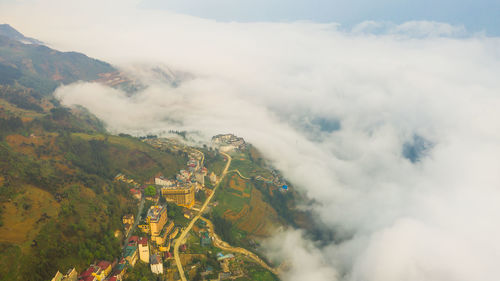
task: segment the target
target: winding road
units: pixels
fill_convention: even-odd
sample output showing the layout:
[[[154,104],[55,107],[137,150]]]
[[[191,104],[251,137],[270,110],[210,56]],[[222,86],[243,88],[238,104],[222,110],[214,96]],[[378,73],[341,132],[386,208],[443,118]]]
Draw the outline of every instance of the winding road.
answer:
[[[186,236],[196,222],[201,216],[213,197],[214,197],[216,191],[222,180],[225,176],[231,163],[232,158],[227,154],[223,152],[219,152],[227,157],[227,162],[225,167],[212,192],[208,197],[198,213],[191,221],[187,227],[182,231],[179,237],[175,240],[174,247],[174,256],[179,273],[180,277],[182,281],[187,281],[182,265],[179,254],[179,248],[183,240],[185,240]]]
[[[271,267],[264,261],[254,253],[243,248],[239,247],[233,247],[226,242],[222,241],[219,236],[215,233],[213,223],[209,220],[201,216],[201,220],[206,222],[210,233],[213,238],[214,246],[221,249],[226,251],[231,252],[239,253],[248,257],[252,259],[260,265],[266,269],[277,275],[279,274],[279,269],[273,268]]]
[[[236,170],[232,170],[228,172],[236,172],[242,179],[251,180],[251,178],[246,177],[241,174],[239,170],[235,169]]]

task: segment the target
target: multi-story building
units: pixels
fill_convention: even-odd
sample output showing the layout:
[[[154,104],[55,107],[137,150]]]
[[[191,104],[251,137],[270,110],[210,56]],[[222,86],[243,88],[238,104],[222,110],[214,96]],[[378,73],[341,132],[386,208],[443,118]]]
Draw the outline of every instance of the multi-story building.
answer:
[[[165,197],[167,201],[175,202],[177,205],[189,208],[193,207],[195,202],[195,184],[189,184],[186,186],[180,186],[173,188],[161,188],[161,194]]]
[[[174,227],[174,223],[175,222],[171,221],[162,229],[161,233],[157,236],[156,236],[154,241],[155,241],[157,245],[164,245],[169,239],[170,241],[170,234],[172,230]]]
[[[149,263],[149,250],[148,239],[145,237],[141,237],[138,241],[139,252],[139,256],[140,260],[146,263]]]
[[[150,233],[152,237],[152,239],[157,236],[159,236],[160,233],[166,223],[168,219],[167,214],[167,210],[166,206],[151,206],[151,207],[148,211],[147,215],[147,219],[149,226]]]

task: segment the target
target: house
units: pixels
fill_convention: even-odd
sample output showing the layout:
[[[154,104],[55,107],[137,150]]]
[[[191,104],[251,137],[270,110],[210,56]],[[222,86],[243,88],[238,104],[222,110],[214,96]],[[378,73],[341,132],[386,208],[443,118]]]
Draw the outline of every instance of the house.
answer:
[[[101,272],[101,276],[103,276],[105,277],[99,280],[102,280],[108,276],[111,273],[112,267],[111,263],[107,261],[101,261],[96,265],[100,268]]]
[[[64,275],[58,271],[52,280],[53,281],[76,281],[78,276],[78,274],[75,269],[76,268],[71,268],[73,269],[69,269],[67,273]]]
[[[130,188],[130,193],[131,193],[133,197],[139,200],[140,200],[142,196],[141,191],[133,188],[131,190]]]
[[[124,215],[122,219],[122,223],[124,224],[128,224],[133,225],[134,223],[134,215],[132,214],[126,214],[128,215]]]
[[[115,267],[113,271],[112,276],[117,278],[116,279],[117,281],[121,281],[126,271],[126,268],[127,262],[123,257],[118,264]]]
[[[195,178],[196,182],[197,182],[203,186],[204,184],[205,174],[201,172],[196,172],[195,174]]]
[[[217,181],[217,177],[214,172],[210,172],[212,173],[209,175],[210,182],[213,184],[215,184]]]
[[[185,244],[181,244],[183,245],[180,245],[179,249],[181,252],[185,252],[187,249],[187,245]]]
[[[127,262],[133,267],[137,261],[138,257],[137,250],[137,246],[133,246],[129,245],[125,248],[125,252],[124,257]]]
[[[219,252],[217,255],[217,260],[219,261],[227,259],[233,259],[234,257],[234,255],[230,253],[230,254],[225,255]]]
[[[150,263],[151,271],[155,274],[163,274],[163,264],[160,256],[156,254],[152,254],[150,258]]]
[[[78,280],[87,281],[95,281],[104,279],[105,278],[99,279],[101,276],[101,269],[95,265],[91,265],[88,269],[82,272],[78,278]]]
[[[146,263],[149,263],[150,258],[149,257],[149,248],[148,241],[147,237],[140,237],[138,241],[139,256],[140,260]]]
[[[211,244],[211,240],[208,232],[206,231],[201,231],[200,234],[200,245],[203,247],[210,246]]]
[[[131,246],[137,246],[137,245],[139,238],[138,236],[132,236],[129,238],[128,245]]]

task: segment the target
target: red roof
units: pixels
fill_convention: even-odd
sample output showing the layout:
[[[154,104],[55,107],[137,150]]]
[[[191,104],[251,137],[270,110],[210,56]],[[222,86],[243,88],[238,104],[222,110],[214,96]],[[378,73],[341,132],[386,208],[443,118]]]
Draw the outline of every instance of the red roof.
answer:
[[[138,239],[138,244],[140,244],[144,246],[147,246],[148,242],[148,241],[147,237],[140,237],[139,241]]]
[[[96,265],[100,268],[102,269],[100,270],[104,270],[108,268],[111,264],[110,262],[106,261],[101,261]]]
[[[91,275],[92,276],[87,276],[82,280],[87,281],[94,281],[95,279],[95,277]]]
[[[130,192],[133,194],[140,194],[141,193],[140,190],[138,190],[133,188],[129,190],[131,191]]]
[[[131,236],[129,240],[129,244],[136,244],[139,238],[138,236]]]
[[[93,266],[90,266],[90,267],[79,275],[82,277],[92,276],[92,272],[93,273],[96,271]]]
[[[117,281],[117,278],[118,277],[114,276],[110,278],[109,281]]]

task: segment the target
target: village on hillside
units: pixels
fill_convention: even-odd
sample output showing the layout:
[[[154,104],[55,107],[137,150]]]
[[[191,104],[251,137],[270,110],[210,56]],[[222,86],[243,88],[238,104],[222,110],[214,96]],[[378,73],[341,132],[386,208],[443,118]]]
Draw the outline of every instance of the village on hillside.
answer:
[[[113,261],[96,261],[78,274],[75,268],[70,269],[64,274],[58,271],[51,281],[116,281],[127,280],[127,271],[132,272],[138,263],[149,266],[149,270],[155,276],[155,280],[178,280],[179,276],[175,266],[175,260],[173,256],[173,245],[175,240],[185,227],[194,214],[198,212],[203,200],[213,192],[207,185],[214,186],[219,178],[213,171],[210,173],[204,165],[204,154],[200,151],[183,145],[170,139],[163,139],[156,138],[143,140],[158,149],[168,149],[187,153],[188,159],[185,169],[180,170],[173,178],[167,178],[162,175],[158,175],[146,182],[141,184],[121,173],[116,175],[115,180],[123,182],[130,186],[129,192],[138,202],[138,214],[124,214],[122,220],[123,226],[122,233],[124,238],[122,256],[117,258]],[[216,262],[204,266],[204,271],[197,275],[197,280],[220,280],[233,279],[243,276],[243,261],[236,259],[235,255],[214,248],[214,241],[213,226],[209,227],[205,219],[199,220],[193,229],[197,236],[194,247],[206,248],[209,252],[213,252]],[[218,135],[211,140],[218,149],[228,151],[244,149],[246,144],[242,138],[238,138],[233,135]],[[200,258],[195,254],[188,254],[190,245],[194,237],[191,236],[179,246],[179,251],[185,253],[182,261],[191,264],[189,270],[196,270],[200,263],[195,261]]]

